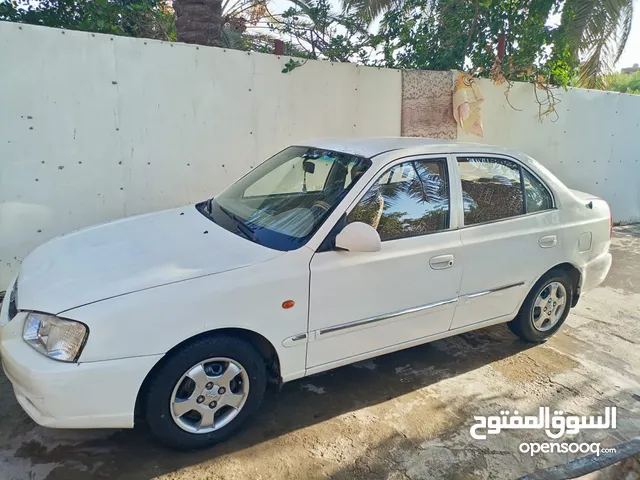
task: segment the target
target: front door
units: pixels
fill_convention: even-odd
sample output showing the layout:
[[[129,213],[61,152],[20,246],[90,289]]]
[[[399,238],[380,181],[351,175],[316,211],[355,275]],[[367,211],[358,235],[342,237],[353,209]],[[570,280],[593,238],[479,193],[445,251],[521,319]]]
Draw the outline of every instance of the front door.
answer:
[[[317,371],[375,355],[448,330],[452,320],[462,275],[462,265],[459,260],[461,246],[459,232],[451,228],[450,176],[446,156],[440,156],[398,160],[382,173],[348,211],[345,222],[364,221],[377,229],[382,241],[381,250],[373,253],[338,251],[334,250],[315,253],[310,265],[311,275],[307,369]]]

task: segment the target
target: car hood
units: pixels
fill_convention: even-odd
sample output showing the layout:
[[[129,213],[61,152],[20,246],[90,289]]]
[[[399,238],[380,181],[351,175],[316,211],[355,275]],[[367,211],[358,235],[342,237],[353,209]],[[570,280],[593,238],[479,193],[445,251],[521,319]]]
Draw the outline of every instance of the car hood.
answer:
[[[194,206],[182,208],[164,211],[124,219],[70,233],[54,239],[39,247],[24,260],[20,273],[18,284],[18,309],[23,310],[36,310],[56,314],[78,306],[149,288],[240,268],[267,261],[284,253],[263,247],[220,227],[201,214]]]

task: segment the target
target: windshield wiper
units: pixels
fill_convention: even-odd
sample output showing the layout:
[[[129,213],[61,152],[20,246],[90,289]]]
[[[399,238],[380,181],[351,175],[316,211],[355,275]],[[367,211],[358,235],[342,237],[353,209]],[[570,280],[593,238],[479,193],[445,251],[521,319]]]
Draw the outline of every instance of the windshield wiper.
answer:
[[[227,210],[218,205],[219,208],[228,216],[235,221],[238,231],[244,235],[248,239],[255,243],[259,243],[253,229],[243,222],[238,216]]]
[[[236,219],[238,230],[250,240],[254,242],[254,243],[258,243],[258,241],[253,229],[240,220],[236,218]]]

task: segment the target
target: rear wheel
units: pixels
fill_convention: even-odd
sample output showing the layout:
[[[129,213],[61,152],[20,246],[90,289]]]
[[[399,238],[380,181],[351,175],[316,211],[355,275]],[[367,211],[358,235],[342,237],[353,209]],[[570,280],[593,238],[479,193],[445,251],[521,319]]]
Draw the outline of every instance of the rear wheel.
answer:
[[[206,447],[226,439],[240,426],[242,422],[258,408],[262,400],[266,385],[266,371],[264,361],[251,344],[233,337],[222,336],[200,338],[186,345],[172,354],[160,368],[154,372],[144,396],[144,417],[152,433],[165,444],[178,449],[194,449]]]
[[[564,270],[552,270],[536,283],[525,300],[516,318],[507,324],[511,331],[525,341],[534,342],[542,342],[551,336],[561,327],[569,313],[574,289],[571,279]]]

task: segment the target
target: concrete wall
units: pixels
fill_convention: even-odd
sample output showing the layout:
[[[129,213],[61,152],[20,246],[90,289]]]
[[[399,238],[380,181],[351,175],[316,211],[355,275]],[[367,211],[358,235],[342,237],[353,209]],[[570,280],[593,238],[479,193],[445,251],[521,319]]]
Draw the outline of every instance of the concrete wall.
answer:
[[[0,292],[19,267],[20,261],[35,247],[60,233],[121,217],[186,204],[210,197],[264,159],[288,145],[311,137],[400,135],[402,108],[410,135],[455,136],[449,108],[434,109],[434,92],[448,91],[438,79],[447,77],[451,72],[422,72],[405,83],[405,104],[400,71],[310,61],[286,75],[280,72],[289,58],[180,44],[68,31],[0,22]],[[457,130],[458,139],[507,146],[522,150],[545,164],[570,187],[598,194],[611,204],[616,222],[640,221],[640,96],[576,89],[559,91],[558,120],[540,122],[532,84],[515,84],[509,98],[518,111],[507,105],[504,88],[482,79],[478,82],[485,98],[483,109],[485,137],[480,139]],[[431,113],[442,116],[442,126]],[[451,135],[440,132],[452,128]]]
[[[211,196],[275,152],[305,138],[328,136],[371,136],[400,135],[401,75],[399,71],[311,61],[287,74],[280,73],[288,58],[261,54],[61,30],[0,22],[0,292],[18,269],[20,261],[36,246],[55,236],[77,228],[125,216],[191,203]]]
[[[522,111],[517,111],[510,107],[505,98],[505,85],[499,86],[493,84],[490,80],[480,79],[478,83],[485,99],[482,107],[483,111],[484,139],[467,134],[458,129],[458,140],[489,143],[518,149],[537,159],[553,172],[569,187],[598,195],[608,201],[612,209],[614,220],[623,222],[640,221],[640,96],[582,89],[559,90],[555,92],[561,102],[555,107],[558,113],[557,120],[553,115],[540,122],[533,84],[517,83],[510,91],[509,98],[512,105]],[[539,92],[538,97],[542,100],[546,98],[545,92]]]

